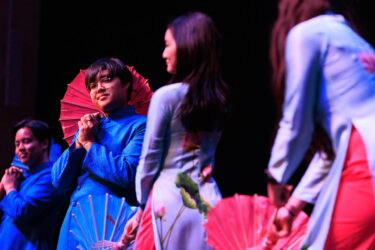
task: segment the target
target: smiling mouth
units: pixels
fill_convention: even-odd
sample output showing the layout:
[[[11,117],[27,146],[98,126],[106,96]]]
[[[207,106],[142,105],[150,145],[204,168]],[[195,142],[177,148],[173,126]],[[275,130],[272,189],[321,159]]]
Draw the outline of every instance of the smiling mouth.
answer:
[[[18,156],[20,159],[24,159],[27,158],[27,154],[22,154]]]
[[[97,96],[97,100],[101,101],[102,100],[106,99],[109,95],[107,94],[104,94],[100,95],[98,98]]]

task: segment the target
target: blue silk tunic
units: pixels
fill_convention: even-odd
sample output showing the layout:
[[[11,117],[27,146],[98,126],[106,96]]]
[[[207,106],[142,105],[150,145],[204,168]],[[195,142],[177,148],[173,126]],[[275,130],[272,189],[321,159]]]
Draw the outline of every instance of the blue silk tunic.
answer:
[[[0,204],[0,208],[4,213],[1,224],[0,231],[0,249],[18,249],[22,250],[41,249],[56,249],[55,236],[57,232],[57,221],[62,203],[62,197],[58,194],[56,189],[52,186],[51,179],[51,173],[52,163],[48,162],[34,167],[30,170],[24,169],[24,175],[25,179],[21,183],[18,191],[11,191],[4,197]]]
[[[76,249],[79,243],[70,230],[77,226],[74,222],[71,212],[73,208],[77,206],[77,202],[81,199],[87,199],[88,195],[97,196],[105,195],[107,193],[119,197],[125,197],[127,204],[136,205],[135,190],[135,175],[140,155],[146,124],[146,117],[136,114],[133,106],[110,113],[107,118],[100,119],[100,126],[97,137],[96,143],[93,143],[88,151],[83,148],[73,149],[74,139],[71,146],[63,152],[61,156],[56,162],[53,167],[52,174],[53,185],[57,187],[61,190],[74,190],[71,196],[70,204],[61,229],[58,244],[58,249]],[[104,204],[98,204],[94,207],[102,207],[104,210]],[[91,213],[91,211],[84,211],[84,213]]]

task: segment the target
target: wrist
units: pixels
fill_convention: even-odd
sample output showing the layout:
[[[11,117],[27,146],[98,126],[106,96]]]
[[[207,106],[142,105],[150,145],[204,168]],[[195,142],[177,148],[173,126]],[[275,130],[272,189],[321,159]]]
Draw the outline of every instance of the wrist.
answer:
[[[90,141],[85,141],[87,142],[82,143],[82,145],[85,149],[87,152],[89,150],[91,146],[94,142]]]
[[[263,237],[261,243],[261,247],[264,249],[272,249],[272,248],[275,244],[277,242],[275,242],[271,240],[267,237]]]
[[[6,194],[6,195],[12,191],[16,191],[17,189],[13,186],[4,186],[4,187]]]
[[[287,203],[284,207],[292,218],[296,217],[299,212],[297,209],[288,204]]]
[[[278,183],[274,177],[272,175],[268,169],[267,168],[264,172],[267,180],[267,183],[272,184],[278,184]]]

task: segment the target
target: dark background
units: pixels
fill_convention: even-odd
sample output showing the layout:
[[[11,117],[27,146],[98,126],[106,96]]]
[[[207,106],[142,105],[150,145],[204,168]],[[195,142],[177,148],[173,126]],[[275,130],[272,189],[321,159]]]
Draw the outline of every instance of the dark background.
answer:
[[[277,0],[259,1],[228,1],[222,2],[210,0],[194,1],[156,1],[150,4],[143,1],[59,1],[37,0],[2,0],[0,4],[0,110],[1,114],[0,127],[0,167],[2,171],[8,166],[14,154],[13,139],[11,135],[11,127],[22,118],[29,117],[44,120],[51,125],[57,142],[66,147],[58,120],[60,113],[60,101],[63,97],[68,85],[81,70],[87,68],[92,62],[101,57],[114,56],[123,60],[127,65],[134,66],[138,73],[149,79],[150,86],[154,91],[168,82],[169,76],[165,69],[165,63],[161,56],[164,46],[164,34],[167,23],[172,19],[189,11],[202,11],[211,16],[222,34],[224,43],[223,52],[223,76],[230,86],[233,99],[233,116],[225,130],[217,151],[214,175],[224,196],[230,196],[235,193],[244,194],[266,194],[264,172],[268,161],[275,121],[275,113],[273,99],[270,92],[270,68],[268,57],[270,32],[277,15]],[[375,39],[373,10],[371,0],[366,0],[362,9],[363,25],[370,29],[368,40],[374,44]],[[302,168],[291,183],[295,183],[303,169]]]
[[[247,194],[260,193],[265,194],[264,176],[263,172],[267,163],[270,144],[270,136],[274,123],[274,114],[272,100],[269,91],[268,38],[272,23],[276,17],[276,1],[249,1],[246,5],[233,2],[204,1],[164,2],[149,5],[143,2],[109,1],[99,4],[77,1],[72,4],[61,1],[41,1],[38,83],[36,110],[36,117],[49,123],[53,128],[58,142],[63,144],[61,128],[58,122],[60,105],[59,101],[63,98],[67,85],[79,73],[79,69],[87,68],[96,59],[106,56],[114,56],[123,60],[127,65],[134,66],[137,71],[150,81],[150,86],[154,91],[165,84],[170,79],[165,69],[165,63],[161,56],[164,47],[164,34],[167,22],[175,17],[188,11],[203,11],[212,17],[222,34],[224,42],[223,55],[223,72],[225,80],[230,85],[233,97],[233,116],[229,125],[225,130],[218,149],[214,174],[225,197],[236,193]]]

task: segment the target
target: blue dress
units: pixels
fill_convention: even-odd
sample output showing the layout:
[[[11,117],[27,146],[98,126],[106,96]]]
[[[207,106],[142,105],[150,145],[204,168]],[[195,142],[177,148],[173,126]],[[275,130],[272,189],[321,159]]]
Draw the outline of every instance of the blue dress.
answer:
[[[71,196],[70,203],[60,233],[58,244],[58,249],[75,249],[80,245],[75,236],[68,231],[72,230],[79,231],[75,222],[72,216],[72,212],[77,206],[77,202],[88,199],[88,195],[97,196],[102,196],[107,194],[118,197],[125,197],[127,204],[136,205],[135,192],[135,174],[139,159],[146,125],[146,117],[136,114],[133,105],[129,107],[110,113],[107,118],[101,118],[96,143],[92,144],[90,148],[87,152],[84,148],[73,149],[74,140],[69,148],[65,150],[61,156],[55,163],[52,170],[52,177],[53,185],[64,191],[74,190]],[[102,207],[104,210],[104,204],[94,204],[94,207]],[[85,213],[91,213],[91,211],[82,211]],[[130,211],[133,213],[135,209]]]
[[[179,173],[186,174],[196,183],[200,196],[213,207],[221,197],[220,191],[214,179],[204,180],[201,176],[201,171],[207,167],[214,168],[215,152],[221,135],[220,131],[190,133],[185,130],[178,115],[178,110],[190,86],[183,83],[176,83],[159,88],[152,97],[148,113],[147,129],[143,146],[141,159],[137,169],[136,184],[138,201],[142,204],[146,204],[147,199],[151,199],[152,222],[156,249],[211,249],[205,241],[206,235],[203,226],[205,215],[193,207],[187,207],[182,198],[183,189],[176,185],[176,180]],[[148,197],[152,188],[152,196]]]
[[[29,170],[24,170],[24,175],[25,179],[21,183],[18,191],[11,191],[3,199],[0,204],[0,209],[4,212],[0,228],[0,249],[20,249],[24,250],[39,249],[56,249],[55,236],[57,232],[57,219],[59,216],[63,200],[61,195],[58,194],[56,189],[52,186],[51,179],[51,173],[52,163],[48,162],[34,167]]]
[[[371,174],[375,177],[375,135],[374,131],[375,117],[375,71],[370,69],[365,61],[375,56],[375,51],[366,41],[353,31],[342,16],[329,13],[308,20],[297,25],[290,30],[286,42],[286,83],[285,98],[283,106],[283,114],[272,150],[268,168],[275,179],[279,182],[286,183],[298,166],[310,144],[315,122],[319,122],[330,138],[335,155],[334,161],[330,162],[322,155],[317,154],[311,162],[307,171],[293,194],[303,201],[315,203],[314,209],[310,218],[307,234],[304,243],[309,249],[323,249],[329,229],[341,175],[351,133],[352,125],[356,128],[363,139],[366,148]]]

